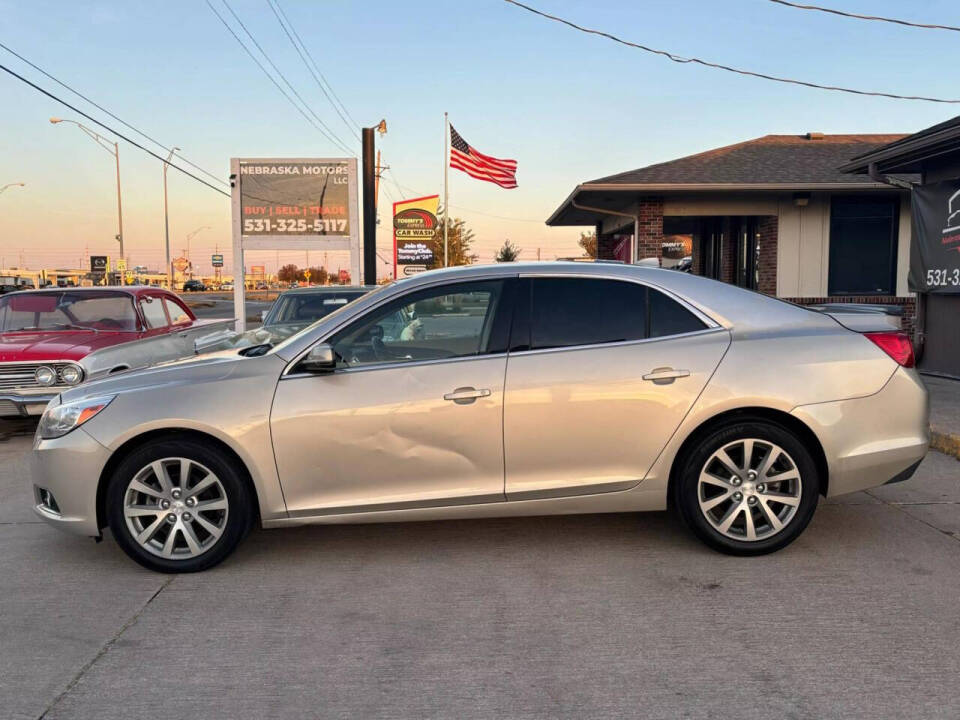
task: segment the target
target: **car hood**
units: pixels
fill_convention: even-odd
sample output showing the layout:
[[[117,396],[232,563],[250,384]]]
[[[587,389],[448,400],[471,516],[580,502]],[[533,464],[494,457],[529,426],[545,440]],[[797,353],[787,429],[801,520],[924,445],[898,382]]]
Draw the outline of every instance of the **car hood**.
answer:
[[[66,402],[102,395],[112,395],[122,393],[133,393],[148,389],[164,388],[172,390],[179,387],[219,381],[228,378],[241,367],[248,371],[256,367],[262,368],[265,374],[278,377],[286,363],[280,359],[269,356],[249,358],[243,356],[235,349],[156,364],[147,368],[122,372],[102,379],[84,383],[61,394],[61,401]]]
[[[31,332],[23,331],[0,333],[0,362],[29,362],[63,360],[80,360],[92,352],[101,348],[137,339],[137,333],[104,331],[64,330],[66,331],[46,332],[39,331]]]
[[[195,342],[196,352],[201,353],[230,349],[240,349],[256,345],[269,344],[274,345],[288,338],[308,326],[309,322],[287,323],[264,326],[241,333],[230,330],[221,331],[200,337]]]

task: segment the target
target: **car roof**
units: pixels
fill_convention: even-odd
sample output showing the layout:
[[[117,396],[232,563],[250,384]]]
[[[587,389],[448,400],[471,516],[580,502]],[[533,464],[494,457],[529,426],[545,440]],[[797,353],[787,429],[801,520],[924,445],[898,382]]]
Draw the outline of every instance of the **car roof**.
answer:
[[[166,290],[158,287],[144,286],[115,286],[87,287],[52,287],[19,291],[7,294],[7,295],[24,294],[61,293],[65,292],[76,293],[102,293],[107,292],[120,293],[130,295],[136,295],[141,293],[144,289],[157,290]]]
[[[283,291],[281,294],[285,295],[290,294],[333,294],[349,292],[352,293],[365,293],[374,290],[377,286],[300,286],[302,287],[293,288]]]

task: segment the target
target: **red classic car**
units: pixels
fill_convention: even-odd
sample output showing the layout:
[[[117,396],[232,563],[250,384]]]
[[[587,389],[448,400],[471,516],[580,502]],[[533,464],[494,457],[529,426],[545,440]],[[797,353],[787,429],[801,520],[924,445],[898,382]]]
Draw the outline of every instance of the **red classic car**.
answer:
[[[164,289],[145,287],[112,287],[108,288],[65,288],[16,292],[0,296],[0,416],[37,415],[64,388],[108,374],[187,356],[193,353],[195,337],[233,322],[228,320],[199,320],[178,296]]]

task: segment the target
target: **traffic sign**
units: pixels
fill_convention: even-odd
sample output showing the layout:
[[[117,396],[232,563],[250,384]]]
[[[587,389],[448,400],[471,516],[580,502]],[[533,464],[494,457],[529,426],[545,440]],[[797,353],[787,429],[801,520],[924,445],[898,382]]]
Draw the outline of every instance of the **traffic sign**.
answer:
[[[118,258],[115,263],[116,267],[116,271],[120,273],[126,273],[126,260],[123,258]]]

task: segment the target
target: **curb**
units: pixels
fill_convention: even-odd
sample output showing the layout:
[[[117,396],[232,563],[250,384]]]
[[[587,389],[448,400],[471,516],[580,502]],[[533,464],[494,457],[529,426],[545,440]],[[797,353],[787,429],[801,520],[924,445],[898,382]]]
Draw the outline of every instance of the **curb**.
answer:
[[[930,448],[953,457],[960,460],[960,435],[942,432],[931,428],[930,435]]]

